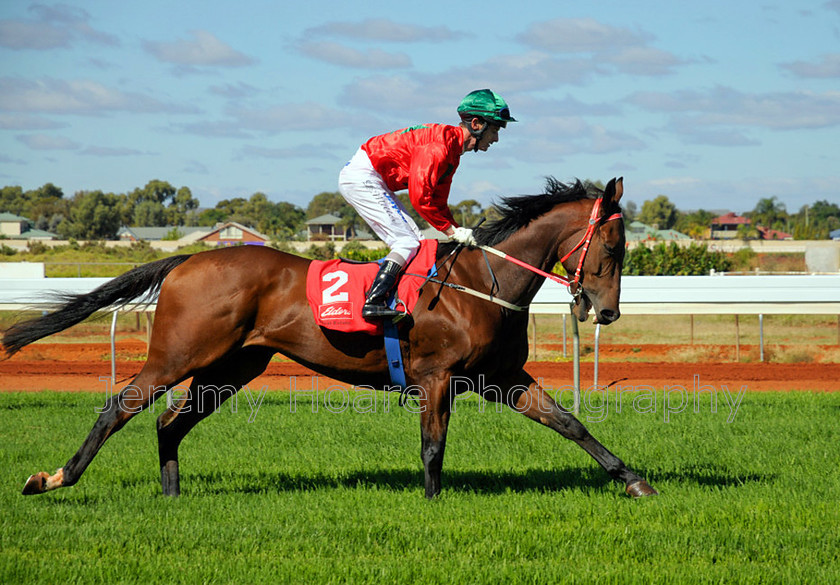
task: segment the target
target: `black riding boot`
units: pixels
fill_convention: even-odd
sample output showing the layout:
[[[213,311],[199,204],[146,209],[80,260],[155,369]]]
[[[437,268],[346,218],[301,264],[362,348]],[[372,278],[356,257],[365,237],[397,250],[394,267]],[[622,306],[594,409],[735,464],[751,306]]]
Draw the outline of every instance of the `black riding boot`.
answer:
[[[392,318],[401,314],[400,312],[390,308],[386,303],[388,295],[395,285],[399,274],[402,268],[399,264],[390,260],[386,260],[382,264],[370,288],[366,294],[366,301],[362,309],[362,316],[367,319]]]

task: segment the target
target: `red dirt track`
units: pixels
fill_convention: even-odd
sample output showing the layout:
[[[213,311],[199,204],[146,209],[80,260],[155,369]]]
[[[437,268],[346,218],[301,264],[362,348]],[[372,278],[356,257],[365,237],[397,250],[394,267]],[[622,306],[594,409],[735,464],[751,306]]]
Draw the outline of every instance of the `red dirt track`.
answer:
[[[713,346],[702,349],[709,358],[708,362],[692,358],[689,363],[674,362],[668,357],[681,348],[665,346],[633,346],[610,345],[600,348],[599,386],[607,385],[624,388],[646,386],[656,389],[677,385],[690,390],[697,385],[738,390],[745,385],[749,391],[794,390],[819,391],[837,391],[840,387],[840,363],[759,363],[752,356],[756,349],[747,346],[742,347],[742,355],[754,360],[748,363],[733,362],[733,348]],[[35,343],[8,360],[0,361],[0,391],[106,391],[107,384],[99,379],[111,377],[110,346],[106,343]],[[267,386],[270,390],[289,390],[292,376],[297,378],[296,387],[300,389],[310,388],[308,379],[316,374],[304,367],[290,362],[272,362],[266,372],[248,386],[255,387]],[[140,371],[145,359],[146,346],[144,341],[132,339],[117,341],[117,381],[124,384]],[[526,368],[533,377],[540,379],[545,387],[556,389],[571,387],[574,367],[571,362],[530,362]],[[581,385],[585,388],[592,385],[593,367],[591,359],[581,364]],[[330,384],[329,380],[322,378],[321,389]]]

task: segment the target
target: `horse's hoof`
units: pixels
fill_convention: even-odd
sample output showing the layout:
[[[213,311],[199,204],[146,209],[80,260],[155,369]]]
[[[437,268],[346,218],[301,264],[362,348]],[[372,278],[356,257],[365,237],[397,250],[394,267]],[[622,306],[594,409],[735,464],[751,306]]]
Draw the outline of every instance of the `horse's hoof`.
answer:
[[[644,480],[640,480],[626,486],[626,493],[633,498],[639,498],[649,496],[659,495],[657,491]]]
[[[45,472],[41,472],[30,476],[27,481],[22,491],[22,495],[32,495],[44,493],[46,491],[47,479],[51,476]]]

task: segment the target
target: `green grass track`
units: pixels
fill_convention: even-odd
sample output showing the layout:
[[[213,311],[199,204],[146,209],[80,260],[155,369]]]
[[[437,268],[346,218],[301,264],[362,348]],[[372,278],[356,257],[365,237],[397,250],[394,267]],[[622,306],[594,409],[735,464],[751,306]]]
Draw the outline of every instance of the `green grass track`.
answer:
[[[0,393],[0,583],[449,583],[831,583],[840,580],[840,471],[840,394],[764,393],[746,394],[732,423],[723,402],[713,414],[709,400],[679,413],[637,412],[627,406],[588,425],[593,434],[662,492],[660,497],[631,501],[579,447],[516,413],[485,408],[474,398],[458,402],[450,427],[441,498],[429,503],[423,497],[419,417],[390,402],[390,412],[383,412],[383,395],[378,393],[376,413],[336,408],[336,398],[313,414],[311,398],[299,398],[292,414],[289,393],[268,393],[255,417],[241,398],[235,414],[227,404],[188,435],[181,448],[182,498],[161,497],[154,420],[161,411],[140,414],[108,441],[77,486],[30,498],[19,495],[28,474],[62,467],[88,433],[103,395],[44,393],[31,394]]]

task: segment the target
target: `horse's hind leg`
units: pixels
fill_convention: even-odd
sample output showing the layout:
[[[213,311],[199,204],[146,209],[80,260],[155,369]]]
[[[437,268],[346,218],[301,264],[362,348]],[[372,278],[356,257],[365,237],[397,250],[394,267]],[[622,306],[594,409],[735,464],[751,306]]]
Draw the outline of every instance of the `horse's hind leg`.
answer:
[[[89,434],[76,454],[61,468],[53,475],[43,472],[30,476],[25,485],[22,494],[27,495],[39,494],[61,487],[68,487],[75,484],[108,438],[123,427],[131,418],[149,406],[165,390],[167,385],[177,381],[169,380],[163,381],[150,373],[151,368],[148,363],[135,379],[118,394],[109,398]]]
[[[179,466],[178,453],[181,442],[190,430],[215,410],[226,400],[237,392],[241,387],[264,371],[275,351],[266,348],[250,347],[242,350],[220,363],[202,372],[194,377],[188,394],[164,412],[157,420],[157,429],[162,491],[165,496],[180,496]]]
[[[42,472],[29,478],[23,490],[24,495],[39,494],[60,487],[68,487],[75,484],[108,438],[123,427],[131,418],[146,408],[170,387],[191,376],[193,372],[207,367],[220,359],[230,349],[231,341],[216,344],[198,338],[200,332],[196,331],[194,335],[186,338],[170,333],[174,328],[159,327],[153,335],[149,359],[137,377],[117,395],[109,398],[89,434],[78,451],[65,466],[52,475]],[[200,360],[183,348],[202,347],[203,351]],[[157,315],[161,314],[160,303]]]

